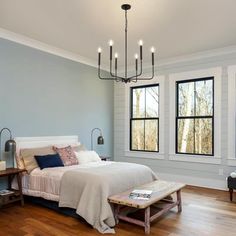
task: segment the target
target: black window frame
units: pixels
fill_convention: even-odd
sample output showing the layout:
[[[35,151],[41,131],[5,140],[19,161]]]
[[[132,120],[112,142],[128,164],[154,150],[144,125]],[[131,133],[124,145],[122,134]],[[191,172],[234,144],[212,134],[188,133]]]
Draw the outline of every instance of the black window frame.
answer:
[[[159,153],[159,129],[160,131],[159,125],[160,107],[160,105],[158,105],[158,117],[153,117],[145,118],[147,117],[139,118],[133,118],[133,90],[135,89],[152,87],[158,87],[158,96],[160,93],[160,87],[159,83],[154,83],[156,84],[150,84],[146,85],[136,86],[130,87],[130,128],[129,126],[130,134],[130,140],[129,145],[130,151],[148,152],[153,153]],[[158,129],[157,130],[157,151],[145,150],[136,149],[132,149],[132,121],[135,120],[144,120],[144,149],[145,147],[145,120],[157,120]],[[145,115],[146,113],[146,93],[145,95]],[[159,100],[157,101],[160,101],[160,97],[159,95]]]
[[[176,154],[194,155],[203,156],[214,156],[214,121],[215,103],[214,94],[215,90],[214,81],[214,76],[210,76],[210,77],[197,78],[193,79],[176,81],[176,124],[175,133],[176,131],[175,144]],[[212,119],[212,153],[210,154],[192,153],[178,152],[178,120],[185,119],[205,119]],[[211,116],[179,116],[179,90],[178,88],[179,84],[202,81],[206,81],[208,80],[212,80],[212,86],[213,92],[212,90],[213,107],[212,105],[213,111]],[[195,150],[195,134],[194,136],[194,152]],[[194,99],[194,108],[196,105],[196,99]],[[195,124],[194,126],[194,135],[195,133]]]

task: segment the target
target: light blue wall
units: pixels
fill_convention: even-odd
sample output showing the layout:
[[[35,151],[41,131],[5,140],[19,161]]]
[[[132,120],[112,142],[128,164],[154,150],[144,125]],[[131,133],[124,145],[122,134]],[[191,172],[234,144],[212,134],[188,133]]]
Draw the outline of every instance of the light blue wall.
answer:
[[[33,136],[56,135],[79,135],[80,140],[86,147],[90,148],[90,133],[93,127],[97,127],[102,128],[105,140],[105,145],[95,147],[100,154],[108,155],[112,157],[113,153],[113,82],[102,81],[97,78],[97,69],[92,67],[69,60],[2,39],[0,39],[0,128],[5,127],[9,127],[12,131],[14,136]]]

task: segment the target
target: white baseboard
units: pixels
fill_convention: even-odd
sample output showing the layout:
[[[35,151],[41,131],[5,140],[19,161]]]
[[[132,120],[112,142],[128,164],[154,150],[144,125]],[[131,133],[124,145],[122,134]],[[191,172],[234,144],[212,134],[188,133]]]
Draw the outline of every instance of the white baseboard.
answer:
[[[156,173],[159,178],[164,180],[171,181],[182,182],[188,185],[189,185],[208,188],[222,190],[228,190],[227,187],[227,181],[225,180],[220,180],[201,178],[188,176],[171,174],[162,173],[158,172],[159,173]]]

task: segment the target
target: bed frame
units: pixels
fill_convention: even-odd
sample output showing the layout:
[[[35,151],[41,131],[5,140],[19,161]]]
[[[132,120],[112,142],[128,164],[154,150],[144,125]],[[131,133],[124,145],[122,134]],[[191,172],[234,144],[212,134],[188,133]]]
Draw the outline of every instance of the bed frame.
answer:
[[[28,148],[38,148],[52,145],[67,144],[72,144],[79,143],[79,139],[78,136],[74,135],[72,136],[51,136],[33,137],[18,137],[14,138],[14,139],[16,143],[16,156],[18,156],[21,149]],[[14,165],[16,168],[16,161],[14,158]]]
[[[75,135],[71,136],[52,136],[32,137],[18,137],[14,138],[14,139],[16,143],[16,156],[19,155],[20,150],[26,148],[37,148],[52,145],[69,144],[73,144],[77,143],[80,144],[79,139],[79,137]],[[33,203],[53,210],[65,215],[71,216],[75,218],[78,218],[83,220],[83,218],[76,214],[76,210],[68,208],[59,208],[58,203],[59,202],[44,199],[39,197],[27,196],[25,194],[25,199]],[[16,161],[14,158],[14,166],[16,166]]]

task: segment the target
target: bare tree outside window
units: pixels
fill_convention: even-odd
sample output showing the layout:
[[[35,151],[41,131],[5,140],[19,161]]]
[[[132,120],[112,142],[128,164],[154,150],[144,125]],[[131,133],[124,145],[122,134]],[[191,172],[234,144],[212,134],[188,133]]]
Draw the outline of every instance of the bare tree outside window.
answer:
[[[214,151],[214,139],[213,135],[214,117],[214,106],[213,102],[214,98],[214,77],[206,78],[185,81],[181,81],[177,82],[177,105],[176,128],[176,152],[179,153],[193,154],[206,155],[213,155]]]
[[[131,108],[130,131],[130,150],[137,151],[144,151],[159,152],[159,139],[158,141],[159,135],[159,84],[154,84],[156,85],[152,85],[136,87],[131,88]]]

